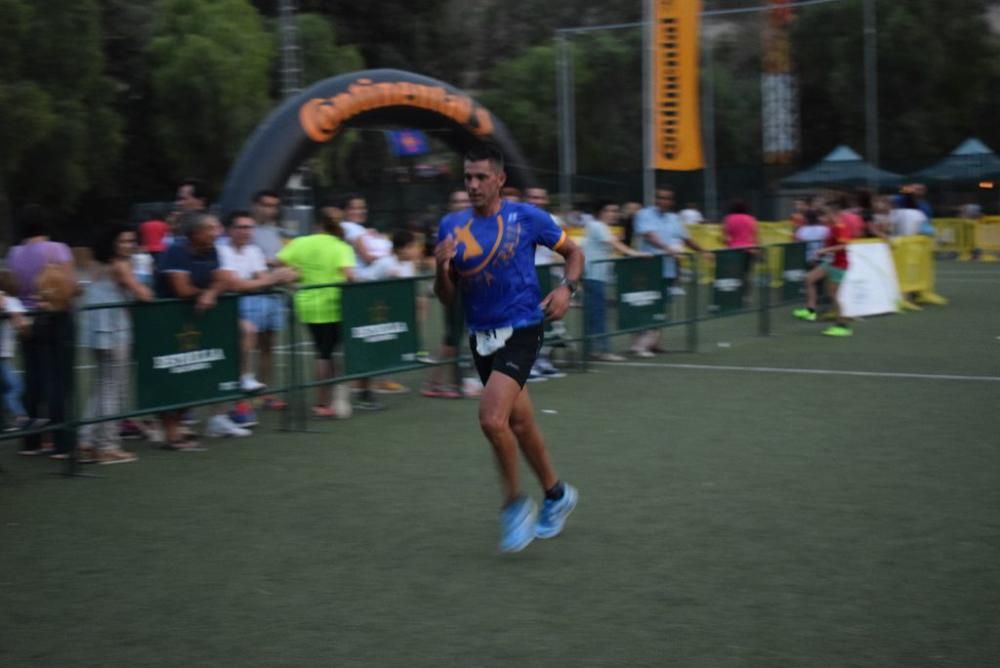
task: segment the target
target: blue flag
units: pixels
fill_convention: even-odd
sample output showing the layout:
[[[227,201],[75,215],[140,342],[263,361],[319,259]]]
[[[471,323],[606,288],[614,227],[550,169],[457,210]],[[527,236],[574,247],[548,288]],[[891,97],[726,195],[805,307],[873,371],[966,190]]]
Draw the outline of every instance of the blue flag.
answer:
[[[407,129],[405,130],[398,130],[386,131],[386,136],[388,140],[392,151],[395,156],[412,156],[423,155],[429,151],[429,145],[426,135],[420,130]]]

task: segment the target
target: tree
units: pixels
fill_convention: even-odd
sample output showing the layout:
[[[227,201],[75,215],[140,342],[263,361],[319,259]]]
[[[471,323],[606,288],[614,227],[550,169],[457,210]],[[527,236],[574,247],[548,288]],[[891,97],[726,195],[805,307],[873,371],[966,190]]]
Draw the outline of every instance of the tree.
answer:
[[[297,22],[303,69],[303,84],[307,86],[315,82],[341,74],[363,69],[364,61],[358,48],[351,46],[339,46],[333,24],[327,17],[317,14],[306,13],[297,16]]]
[[[989,3],[984,0],[964,0],[959,3],[941,3],[931,0],[878,3],[877,31],[878,35],[879,129],[882,162],[907,168],[941,156],[967,136],[974,133],[996,147],[1000,142],[1000,129],[994,121],[1000,87],[1000,47],[985,18]],[[793,32],[793,52],[800,78],[803,151],[804,162],[815,161],[836,144],[844,142],[862,150],[865,145],[862,0],[851,0],[802,11]]]
[[[160,150],[166,158],[174,181],[190,175],[204,178],[215,187],[219,187],[242,143],[267,112],[271,104],[268,93],[274,47],[272,38],[265,30],[260,16],[246,0],[164,0],[149,52],[151,86],[155,107],[153,126]]]
[[[0,0],[0,147],[0,197],[15,207],[31,200],[66,213],[85,191],[108,184],[121,146],[121,121],[113,105],[113,84],[104,74],[105,63],[101,47],[99,6],[92,0],[52,0],[43,7],[23,0]]]

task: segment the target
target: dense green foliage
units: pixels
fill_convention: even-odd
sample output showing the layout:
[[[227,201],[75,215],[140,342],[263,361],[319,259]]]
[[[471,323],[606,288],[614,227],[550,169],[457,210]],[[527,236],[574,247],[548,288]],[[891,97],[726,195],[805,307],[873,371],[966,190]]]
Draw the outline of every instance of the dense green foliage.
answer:
[[[33,200],[77,216],[96,207],[120,213],[128,201],[167,197],[177,179],[196,174],[218,188],[243,141],[280,98],[277,0],[0,0],[0,229],[12,207]],[[541,1],[460,0],[353,2],[299,0],[298,28],[302,47],[303,84],[364,67],[398,67],[437,77],[464,88],[485,103],[508,125],[530,161],[543,173],[558,169],[555,30],[564,27],[638,21],[642,4],[634,0],[545,2]],[[991,0],[878,2],[879,107],[882,163],[898,168],[923,166],[971,134],[1000,149],[1000,125],[994,122],[1000,88],[1000,41],[986,18]],[[792,28],[792,55],[801,86],[802,164],[813,161],[841,142],[865,149],[862,0],[844,0],[801,10]],[[573,36],[578,174],[633,172],[641,167],[641,39],[633,28]],[[712,54],[711,78],[715,101],[718,164],[760,166],[760,117],[761,13],[711,18],[704,23]],[[348,132],[325,151],[315,169],[325,183],[379,179],[378,138]]]

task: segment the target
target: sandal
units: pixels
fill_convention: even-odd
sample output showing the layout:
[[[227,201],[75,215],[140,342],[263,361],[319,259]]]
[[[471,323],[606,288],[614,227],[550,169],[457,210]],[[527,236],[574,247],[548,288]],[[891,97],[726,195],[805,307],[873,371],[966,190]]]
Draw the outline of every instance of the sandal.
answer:
[[[171,451],[186,452],[193,452],[204,451],[204,448],[201,447],[197,440],[190,437],[183,437],[180,439],[172,441],[167,441],[160,445],[160,449]]]
[[[132,453],[118,448],[113,448],[98,452],[97,462],[102,465],[108,465],[124,463],[129,463],[137,461],[138,457]]]

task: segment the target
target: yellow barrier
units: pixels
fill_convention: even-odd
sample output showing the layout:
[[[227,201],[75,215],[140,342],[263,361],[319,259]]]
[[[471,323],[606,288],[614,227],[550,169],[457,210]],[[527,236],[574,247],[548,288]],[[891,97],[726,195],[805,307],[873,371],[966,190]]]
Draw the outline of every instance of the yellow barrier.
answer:
[[[934,259],[933,255],[934,240],[926,236],[895,237],[892,243],[892,253],[901,292],[903,296],[900,306],[903,310],[922,310],[918,304],[947,304],[947,300],[934,292],[935,284]]]
[[[971,259],[974,246],[974,237],[976,222],[968,219],[950,218],[934,218],[936,251],[946,253],[955,253],[960,261],[966,261]]]
[[[979,260],[985,262],[994,262],[999,261],[995,254],[1000,253],[1000,220],[996,217],[982,219],[975,224],[974,239],[974,246],[980,253]]]

